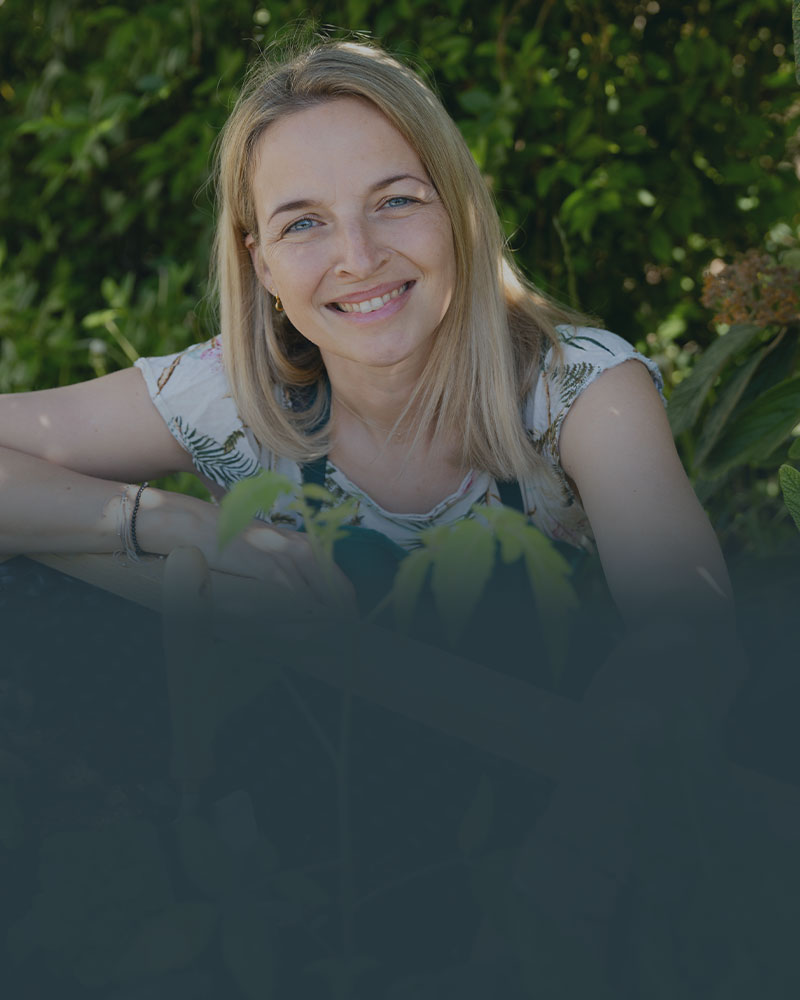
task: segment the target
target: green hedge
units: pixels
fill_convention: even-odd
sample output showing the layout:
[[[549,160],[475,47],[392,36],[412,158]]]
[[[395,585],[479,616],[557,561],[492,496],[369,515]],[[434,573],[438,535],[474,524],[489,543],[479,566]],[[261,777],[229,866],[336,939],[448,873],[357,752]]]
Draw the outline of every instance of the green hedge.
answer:
[[[552,0],[491,4],[455,0],[433,7],[425,0],[313,4],[202,0],[103,3],[96,0],[8,1],[0,7],[0,211],[2,218],[0,289],[0,392],[63,384],[127,365],[136,354],[166,353],[214,332],[214,316],[204,299],[213,202],[207,183],[210,151],[247,63],[275,39],[297,34],[308,17],[376,37],[432,75],[494,192],[510,243],[526,270],[547,290],[586,309],[658,359],[672,387],[691,371],[696,357],[716,341],[720,330],[700,298],[703,271],[714,258],[726,260],[752,246],[779,253],[797,246],[800,200],[797,183],[798,92],[793,68],[791,0],[701,0],[697,3]],[[795,328],[781,350],[774,384],[798,372]],[[758,471],[746,490],[776,472]],[[695,442],[680,443],[688,462]]]

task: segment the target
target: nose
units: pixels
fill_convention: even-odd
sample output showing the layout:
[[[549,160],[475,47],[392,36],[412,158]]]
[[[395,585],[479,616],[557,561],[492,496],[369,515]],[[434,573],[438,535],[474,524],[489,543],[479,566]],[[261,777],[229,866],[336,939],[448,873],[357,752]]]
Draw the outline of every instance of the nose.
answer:
[[[390,251],[379,242],[368,220],[361,218],[340,223],[337,243],[335,272],[337,276],[361,278],[367,277],[378,271],[388,258]]]

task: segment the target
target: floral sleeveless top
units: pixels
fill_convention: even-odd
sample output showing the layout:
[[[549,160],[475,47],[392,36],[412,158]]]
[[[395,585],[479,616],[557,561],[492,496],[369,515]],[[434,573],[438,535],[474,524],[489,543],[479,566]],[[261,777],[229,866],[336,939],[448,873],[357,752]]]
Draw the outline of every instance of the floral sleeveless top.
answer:
[[[268,468],[282,474],[298,485],[302,482],[301,466],[262,447],[239,416],[224,369],[220,337],[216,337],[169,356],[142,358],[134,362],[144,376],[150,396],[174,437],[190,454],[198,474],[217,500],[235,483]],[[590,525],[560,464],[558,447],[560,428],[574,400],[603,372],[633,358],[645,364],[660,394],[664,384],[656,363],[635,351],[627,341],[606,330],[573,326],[557,328],[563,344],[563,357],[559,361],[550,349],[542,360],[538,379],[524,406],[523,417],[531,441],[553,471],[556,489],[531,479],[519,483],[529,519],[552,538],[591,550],[592,540]],[[404,548],[414,548],[419,531],[433,525],[448,524],[467,516],[475,504],[499,505],[501,501],[495,480],[487,472],[469,471],[457,490],[426,513],[395,513],[383,509],[328,460],[324,484],[337,500],[353,498],[358,502],[353,523],[382,532]],[[299,527],[299,515],[288,509],[291,497],[280,498],[267,517],[274,524]]]

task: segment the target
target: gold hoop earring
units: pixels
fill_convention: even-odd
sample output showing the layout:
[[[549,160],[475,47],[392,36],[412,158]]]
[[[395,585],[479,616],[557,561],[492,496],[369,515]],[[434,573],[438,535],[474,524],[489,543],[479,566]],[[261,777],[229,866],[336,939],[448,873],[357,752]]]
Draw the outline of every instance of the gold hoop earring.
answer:
[[[282,304],[278,295],[275,295],[274,304],[275,310],[278,312],[283,312],[284,310]]]

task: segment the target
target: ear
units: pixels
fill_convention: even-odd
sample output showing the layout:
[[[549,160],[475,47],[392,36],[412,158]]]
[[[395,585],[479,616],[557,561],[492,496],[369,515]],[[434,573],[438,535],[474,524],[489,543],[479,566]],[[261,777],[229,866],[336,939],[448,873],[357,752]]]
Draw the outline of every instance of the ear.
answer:
[[[274,296],[275,292],[273,288],[271,273],[269,268],[264,261],[258,243],[253,235],[248,233],[245,237],[244,243],[250,255],[253,267],[259,281],[269,294]]]

